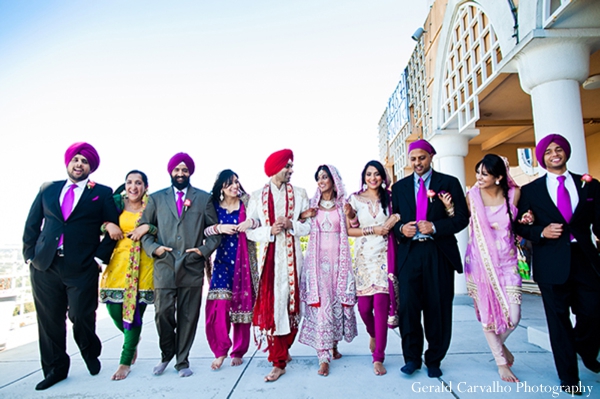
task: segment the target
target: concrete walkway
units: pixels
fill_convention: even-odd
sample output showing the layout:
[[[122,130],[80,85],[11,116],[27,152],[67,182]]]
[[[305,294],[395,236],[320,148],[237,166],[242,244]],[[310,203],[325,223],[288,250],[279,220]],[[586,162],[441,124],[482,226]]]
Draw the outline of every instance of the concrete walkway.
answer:
[[[549,398],[571,396],[557,391],[558,381],[551,352],[529,342],[528,335],[546,341],[543,331],[545,320],[540,297],[524,294],[521,324],[508,340],[507,345],[515,355],[514,373],[523,381],[517,385],[500,381],[495,364],[479,324],[475,318],[472,300],[466,296],[456,296],[454,303],[453,337],[449,352],[441,367],[444,374],[440,379],[429,379],[424,368],[409,377],[400,372],[403,361],[398,330],[389,330],[385,365],[389,373],[384,376],[374,376],[368,345],[369,340],[363,324],[359,324],[359,336],[351,343],[340,343],[341,360],[332,361],[329,377],[317,376],[318,362],[313,349],[296,342],[291,351],[293,358],[284,376],[276,383],[264,383],[263,378],[271,369],[265,354],[252,346],[240,367],[231,367],[227,359],[220,371],[211,371],[210,367],[213,357],[206,342],[202,315],[196,340],[191,352],[191,366],[195,373],[190,378],[180,378],[172,364],[162,376],[152,376],[151,369],[159,360],[158,340],[153,320],[153,307],[148,308],[138,359],[127,379],[123,381],[111,381],[110,377],[117,368],[122,339],[120,334],[107,315],[104,306],[99,307],[97,332],[103,342],[102,369],[98,376],[89,375],[72,337],[68,337],[68,349],[72,359],[69,377],[46,391],[38,392],[33,388],[43,378],[38,355],[37,329],[35,325],[11,331],[8,349],[0,353],[0,399],[39,398],[270,398],[433,398],[497,398],[504,397]],[[591,393],[586,391],[583,397],[600,398],[600,375],[588,371],[580,361],[580,375],[583,385],[591,388]]]

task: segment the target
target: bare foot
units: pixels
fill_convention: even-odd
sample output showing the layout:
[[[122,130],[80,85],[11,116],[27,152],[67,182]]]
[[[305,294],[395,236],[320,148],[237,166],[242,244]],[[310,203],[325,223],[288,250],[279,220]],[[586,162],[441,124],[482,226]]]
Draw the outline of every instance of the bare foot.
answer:
[[[243,358],[233,357],[231,361],[231,366],[240,366],[243,362]]]
[[[512,367],[514,363],[514,356],[504,344],[503,346],[503,350],[504,356],[507,361],[507,363],[508,367]]]
[[[328,376],[329,372],[329,363],[325,362],[324,362],[320,364],[320,367],[318,371],[318,374],[322,376]]]
[[[369,346],[371,353],[374,353],[376,344],[375,342],[375,338],[371,336]]]
[[[516,383],[520,381],[519,380],[513,373],[508,365],[499,365],[498,367],[498,371],[500,376],[503,381]]]
[[[127,377],[130,372],[130,366],[124,365],[119,365],[118,369],[117,370],[113,375],[110,380],[123,380]]]
[[[165,361],[167,362],[162,362],[157,365],[153,368],[153,374],[156,375],[161,375],[165,370],[169,363],[169,361]]]
[[[382,376],[380,375],[385,375],[387,372],[386,368],[383,366],[382,362],[373,362],[374,367],[374,371],[375,375]]]
[[[341,358],[342,356],[342,355],[338,350],[337,348],[333,348],[332,351],[332,356],[334,360],[337,360]]]
[[[273,367],[272,371],[267,375],[264,378],[266,383],[267,382],[272,382],[277,381],[284,373],[285,375],[285,369],[282,369],[277,367]]]
[[[212,362],[211,367],[212,370],[216,370],[220,369],[226,357],[227,356],[221,356],[217,358]]]

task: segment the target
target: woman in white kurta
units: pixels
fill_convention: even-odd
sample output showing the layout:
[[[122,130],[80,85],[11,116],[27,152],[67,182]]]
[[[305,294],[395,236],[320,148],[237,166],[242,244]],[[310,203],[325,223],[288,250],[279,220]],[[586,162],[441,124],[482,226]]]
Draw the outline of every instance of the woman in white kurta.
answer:
[[[391,305],[394,301],[390,301],[390,284],[388,279],[389,265],[393,266],[393,262],[388,261],[389,251],[393,251],[393,245],[388,245],[389,239],[388,233],[399,219],[399,215],[391,215],[390,206],[390,196],[387,186],[385,170],[379,161],[370,161],[365,167],[362,174],[362,190],[351,195],[348,202],[352,209],[348,209],[347,215],[348,221],[348,236],[356,237],[355,244],[355,256],[353,268],[355,280],[359,312],[371,338],[370,347],[373,354],[374,373],[381,376],[387,372],[383,364],[387,339],[388,317]]]

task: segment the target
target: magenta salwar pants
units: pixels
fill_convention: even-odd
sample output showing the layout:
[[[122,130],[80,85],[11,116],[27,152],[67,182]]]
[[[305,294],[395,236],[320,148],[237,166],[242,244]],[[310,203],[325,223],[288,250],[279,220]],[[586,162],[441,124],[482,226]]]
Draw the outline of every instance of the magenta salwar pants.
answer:
[[[371,338],[375,338],[375,349],[373,353],[373,362],[383,362],[385,358],[385,350],[387,343],[387,336],[388,330],[387,321],[390,305],[388,293],[383,293],[370,296],[358,296],[358,309],[361,317],[366,326],[367,331]]]
[[[207,300],[205,313],[206,317],[206,334],[209,345],[216,358],[226,356],[232,347],[231,357],[242,358],[248,350],[250,342],[250,323],[233,323],[233,343],[229,336],[231,324],[230,319],[230,300]]]

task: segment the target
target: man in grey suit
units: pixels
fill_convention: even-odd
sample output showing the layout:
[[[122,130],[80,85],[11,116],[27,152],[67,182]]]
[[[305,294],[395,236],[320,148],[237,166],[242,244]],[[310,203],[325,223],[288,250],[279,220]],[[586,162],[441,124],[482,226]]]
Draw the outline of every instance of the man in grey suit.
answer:
[[[172,181],[172,186],[151,195],[140,224],[152,224],[158,227],[158,235],[145,235],[142,239],[142,245],[148,255],[154,257],[155,317],[161,351],[161,362],[152,370],[155,375],[162,374],[172,358],[176,357],[176,367],[181,377],[187,377],[193,374],[188,361],[189,354],[196,332],[200,310],[205,261],[220,243],[220,235],[206,237],[205,243],[204,229],[219,222],[210,194],[190,186],[189,179],[194,172],[195,166],[191,157],[185,153],[178,153],[173,156],[167,165]]]

